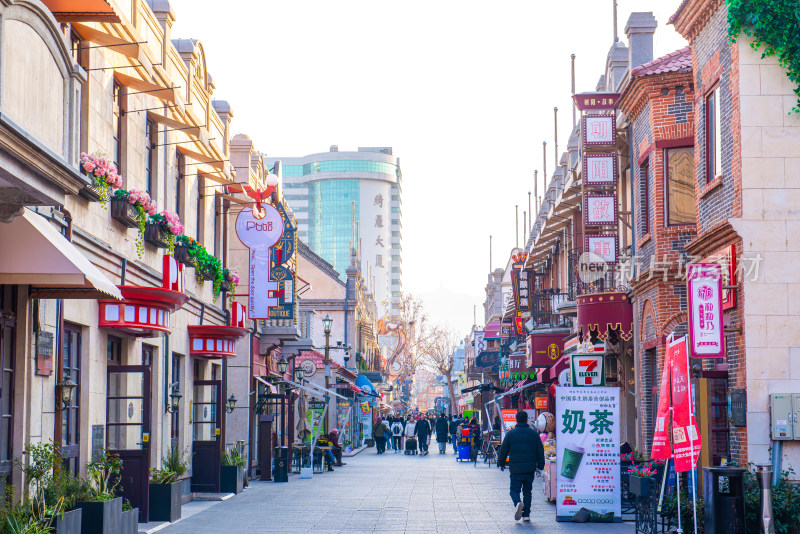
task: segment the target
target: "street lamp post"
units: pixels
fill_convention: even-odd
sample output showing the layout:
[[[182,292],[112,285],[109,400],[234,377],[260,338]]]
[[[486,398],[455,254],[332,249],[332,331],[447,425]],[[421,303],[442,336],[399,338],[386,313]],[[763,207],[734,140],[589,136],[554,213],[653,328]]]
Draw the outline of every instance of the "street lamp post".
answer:
[[[326,314],[325,318],[322,320],[323,324],[323,330],[325,334],[325,350],[323,364],[324,362],[324,370],[326,389],[330,387],[331,368],[330,351],[330,335],[331,333],[333,320]]]

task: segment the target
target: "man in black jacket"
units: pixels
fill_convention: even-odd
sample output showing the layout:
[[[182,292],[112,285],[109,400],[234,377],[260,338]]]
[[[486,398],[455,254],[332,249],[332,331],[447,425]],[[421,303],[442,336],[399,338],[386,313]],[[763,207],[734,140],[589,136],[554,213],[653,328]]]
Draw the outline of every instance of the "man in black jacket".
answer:
[[[500,449],[498,460],[498,464],[504,471],[507,459],[510,459],[510,495],[515,506],[515,520],[530,521],[532,494],[532,485],[536,470],[543,469],[545,464],[544,449],[539,435],[528,424],[528,413],[520,410],[516,415],[517,424],[515,428],[507,432]],[[523,498],[520,503],[520,490],[522,490]]]
[[[460,424],[460,419],[454,418],[451,414],[448,428],[450,437],[451,437],[454,454],[457,454],[458,428]]]

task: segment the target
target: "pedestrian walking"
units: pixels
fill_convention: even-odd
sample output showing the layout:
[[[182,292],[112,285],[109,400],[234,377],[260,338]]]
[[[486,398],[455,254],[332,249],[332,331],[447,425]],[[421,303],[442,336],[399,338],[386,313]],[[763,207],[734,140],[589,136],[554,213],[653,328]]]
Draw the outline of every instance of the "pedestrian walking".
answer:
[[[450,418],[448,430],[451,437],[454,454],[457,454],[458,450],[457,451],[458,431],[460,424],[460,419],[454,418],[451,414]]]
[[[402,447],[402,438],[404,429],[404,425],[401,418],[395,418],[391,424],[391,429],[393,450],[397,453],[399,453]]]
[[[428,455],[428,440],[432,431],[431,425],[426,417],[422,416],[417,422],[415,426],[415,432],[422,455]]]
[[[378,417],[375,424],[373,428],[373,437],[375,440],[377,450],[377,454],[381,454],[385,453],[387,437],[389,433],[387,426],[383,422],[381,417]]]
[[[468,426],[470,435],[472,438],[472,442],[471,457],[472,461],[476,461],[478,453],[481,447],[482,443],[482,437],[481,428],[476,418],[473,418]]]
[[[528,413],[520,410],[516,415],[517,426],[506,433],[499,452],[498,465],[504,470],[508,459],[510,474],[510,495],[515,507],[515,520],[530,521],[532,494],[532,484],[537,470],[543,469],[545,464],[544,449],[539,435],[528,424]],[[520,500],[520,489],[522,493],[522,500]]]
[[[415,437],[416,427],[416,421],[409,415],[405,427],[405,454],[417,454],[417,441]]]
[[[449,435],[449,426],[446,418],[443,412],[436,421],[435,424],[436,438],[439,448],[439,454],[445,454]]]

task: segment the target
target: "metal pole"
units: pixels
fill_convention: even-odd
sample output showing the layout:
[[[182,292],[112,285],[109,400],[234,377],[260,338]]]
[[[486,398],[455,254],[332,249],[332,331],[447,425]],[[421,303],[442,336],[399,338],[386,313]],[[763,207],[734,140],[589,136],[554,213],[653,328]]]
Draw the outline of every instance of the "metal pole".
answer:
[[[492,237],[490,234],[489,239],[489,272],[491,275],[492,269]]]
[[[547,179],[546,164],[546,141],[543,141],[543,176],[545,187],[546,190]]]
[[[531,208],[531,193],[529,190],[528,195],[528,212],[530,215],[530,223],[528,228],[529,232],[532,231],[533,221],[533,212]]]
[[[557,120],[557,116],[558,108],[554,106],[554,166],[557,168],[559,164],[558,149]]]
[[[538,195],[538,170],[534,170],[534,197],[535,203],[537,207],[537,217],[538,215],[539,207],[538,200],[539,196]],[[533,221],[533,216],[532,219]]]
[[[619,41],[618,33],[617,14],[617,0],[612,0],[613,4],[613,31],[614,43]]]
[[[518,205],[515,205],[515,248],[519,248],[519,224],[518,218],[519,220],[518,213]]]
[[[771,495],[772,475],[772,466],[769,464],[758,464],[756,467],[756,475],[760,489],[760,511],[759,532],[762,534],[775,534],[775,530],[773,510]]]
[[[574,98],[575,92],[575,54],[571,54],[571,93]],[[572,109],[572,121],[573,131],[576,126],[576,106],[573,98]]]

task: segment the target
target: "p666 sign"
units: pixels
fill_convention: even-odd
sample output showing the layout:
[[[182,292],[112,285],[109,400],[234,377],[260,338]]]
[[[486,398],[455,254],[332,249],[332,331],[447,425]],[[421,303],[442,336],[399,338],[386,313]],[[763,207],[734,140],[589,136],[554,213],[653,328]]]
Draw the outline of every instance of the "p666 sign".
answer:
[[[571,364],[572,386],[605,386],[604,354],[575,354],[571,356]]]

